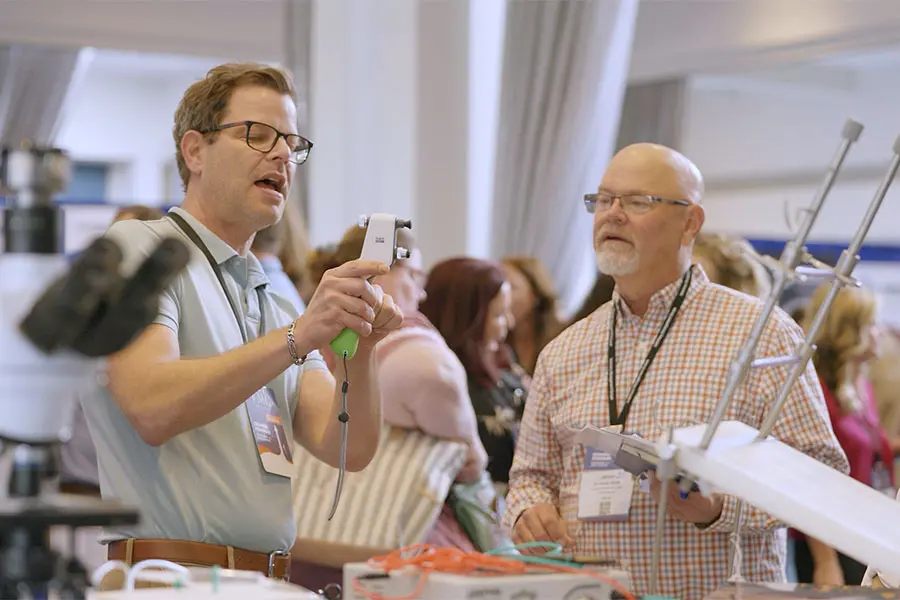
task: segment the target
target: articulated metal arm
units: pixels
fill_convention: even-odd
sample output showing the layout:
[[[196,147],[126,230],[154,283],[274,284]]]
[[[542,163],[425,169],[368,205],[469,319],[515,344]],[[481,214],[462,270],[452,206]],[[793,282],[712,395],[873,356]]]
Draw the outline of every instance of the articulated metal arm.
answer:
[[[765,439],[771,432],[788,397],[792,388],[802,374],[815,349],[814,343],[829,311],[841,289],[846,286],[858,287],[860,283],[852,277],[852,273],[859,261],[858,254],[885,196],[891,185],[900,166],[900,136],[894,143],[892,160],[849,246],[842,253],[834,269],[820,268],[826,279],[831,279],[831,286],[826,297],[814,316],[810,328],[803,341],[796,350],[794,355],[795,361],[789,376],[782,387],[771,410],[761,426],[757,440]]]
[[[806,240],[835,181],[852,144],[857,141],[863,129],[862,124],[849,119],[845,124],[839,146],[826,172],[824,181],[818,191],[810,208],[805,211],[805,217],[794,239],[787,243],[779,261],[771,261],[769,265],[774,266],[774,284],[764,303],[764,307],[753,325],[749,338],[730,367],[728,378],[724,391],[718,402],[701,443],[701,449],[707,449],[727,411],[738,387],[743,383],[754,361],[756,350],[767,322],[775,308],[787,284],[796,277],[795,270],[808,255],[805,249]],[[690,484],[684,480],[683,485]]]

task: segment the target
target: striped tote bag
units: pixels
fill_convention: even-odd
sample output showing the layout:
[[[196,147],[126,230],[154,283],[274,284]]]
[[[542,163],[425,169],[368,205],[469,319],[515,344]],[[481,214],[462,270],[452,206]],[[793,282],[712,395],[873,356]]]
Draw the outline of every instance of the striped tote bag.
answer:
[[[339,506],[332,520],[327,520],[332,504],[339,471],[316,459],[298,445],[295,452],[297,474],[293,481],[293,504],[297,530],[297,536],[292,554],[297,560],[320,565],[338,567],[350,562],[363,562],[374,556],[386,553],[407,545],[423,543],[437,520],[453,483],[467,456],[467,448],[464,443],[434,438],[419,431],[385,426],[378,451],[366,469],[357,473],[346,473]]]

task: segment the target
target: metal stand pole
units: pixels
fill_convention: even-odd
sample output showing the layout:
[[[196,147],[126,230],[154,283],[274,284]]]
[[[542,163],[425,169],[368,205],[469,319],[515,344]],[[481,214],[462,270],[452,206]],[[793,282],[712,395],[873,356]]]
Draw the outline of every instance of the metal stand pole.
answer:
[[[810,258],[804,248],[806,241],[853,143],[857,141],[863,129],[862,124],[848,118],[842,131],[842,139],[826,171],[824,179],[810,207],[806,210],[804,219],[794,238],[787,243],[779,260],[767,262],[774,267],[774,284],[766,298],[762,309],[751,329],[748,339],[738,352],[729,369],[725,388],[716,405],[699,445],[700,450],[707,450],[732,401],[739,386],[745,381],[750,369],[776,365],[797,360],[792,358],[781,361],[767,359],[758,363],[754,362],[756,350],[770,316],[775,309],[787,284],[795,278],[805,279],[819,273],[817,269],[806,269],[799,274],[795,272],[801,261]],[[695,483],[685,476],[679,485],[681,492],[688,492]]]

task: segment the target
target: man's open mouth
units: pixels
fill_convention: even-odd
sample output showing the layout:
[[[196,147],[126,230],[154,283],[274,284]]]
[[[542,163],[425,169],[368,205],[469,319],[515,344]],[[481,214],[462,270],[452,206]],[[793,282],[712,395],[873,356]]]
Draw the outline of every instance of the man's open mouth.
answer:
[[[279,193],[283,193],[282,186],[279,182],[274,179],[270,178],[263,178],[255,182],[255,185],[272,190]]]

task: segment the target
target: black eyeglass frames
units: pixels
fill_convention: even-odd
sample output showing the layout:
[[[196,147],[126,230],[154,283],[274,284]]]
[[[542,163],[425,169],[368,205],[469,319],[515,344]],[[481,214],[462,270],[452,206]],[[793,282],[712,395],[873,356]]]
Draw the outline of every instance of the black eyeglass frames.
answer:
[[[235,127],[245,127],[244,140],[250,148],[263,153],[268,153],[273,149],[280,139],[283,137],[291,150],[290,162],[299,165],[306,161],[313,146],[311,141],[297,134],[284,133],[265,123],[248,120],[222,124],[200,133],[207,134]]]

